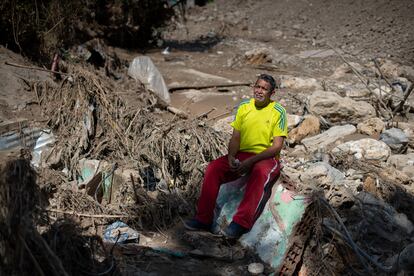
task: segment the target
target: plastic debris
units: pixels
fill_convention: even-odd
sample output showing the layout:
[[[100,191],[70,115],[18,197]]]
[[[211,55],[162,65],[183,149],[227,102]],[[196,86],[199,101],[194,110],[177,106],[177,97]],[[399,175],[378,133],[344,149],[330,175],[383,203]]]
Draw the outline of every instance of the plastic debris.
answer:
[[[253,275],[258,275],[264,272],[264,265],[260,263],[251,263],[250,265],[249,263],[248,269],[249,273],[251,273]]]
[[[105,242],[118,243],[138,243],[139,241],[139,233],[135,230],[131,228],[126,224],[125,223],[120,221],[117,221],[108,226],[104,232],[104,236],[103,238]]]
[[[152,61],[149,57],[145,56],[141,56],[134,58],[128,70],[128,75],[135,79],[140,81],[144,84],[164,101],[168,104],[171,102],[170,97],[168,89],[163,78],[161,74]]]
[[[41,165],[41,161],[42,153],[48,146],[49,145],[55,142],[55,138],[53,134],[50,130],[43,130],[40,136],[37,138],[36,143],[33,149],[32,156],[32,160],[31,162],[33,166],[38,167]]]

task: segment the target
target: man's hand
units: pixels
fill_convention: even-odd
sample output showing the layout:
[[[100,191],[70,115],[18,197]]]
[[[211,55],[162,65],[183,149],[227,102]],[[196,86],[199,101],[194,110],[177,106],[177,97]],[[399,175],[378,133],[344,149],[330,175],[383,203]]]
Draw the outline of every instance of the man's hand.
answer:
[[[249,158],[240,163],[240,164],[235,171],[237,174],[241,176],[245,174],[250,172],[251,169],[254,164],[253,159],[251,158]]]
[[[228,155],[228,159],[231,172],[232,171],[236,171],[236,170],[240,165],[240,161],[233,156],[232,155]]]

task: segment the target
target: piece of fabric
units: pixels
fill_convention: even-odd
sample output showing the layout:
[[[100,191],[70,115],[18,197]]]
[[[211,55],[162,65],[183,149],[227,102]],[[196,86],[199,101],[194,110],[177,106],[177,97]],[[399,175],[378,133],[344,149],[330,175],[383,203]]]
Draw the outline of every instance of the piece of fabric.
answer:
[[[254,99],[250,99],[241,102],[239,106],[234,120],[230,125],[241,133],[240,147],[240,151],[245,152],[259,153],[265,150],[271,146],[273,142],[273,138],[276,136],[282,136],[287,137],[288,133],[287,126],[287,118],[285,109],[277,102],[271,102],[265,108],[257,109],[254,103]]]
[[[250,230],[254,223],[260,215],[266,203],[270,197],[272,188],[274,184],[277,180],[280,174],[280,162],[275,158],[269,158],[255,163],[250,172],[247,178],[245,192],[243,198],[233,218],[233,221]],[[211,162],[206,169],[200,197],[198,203],[196,219],[205,224],[211,224],[213,220],[216,201],[221,184],[233,181],[240,177],[231,171],[228,162],[228,156],[223,156]],[[240,152],[235,157],[241,161],[243,161],[250,157],[255,155],[254,153]]]

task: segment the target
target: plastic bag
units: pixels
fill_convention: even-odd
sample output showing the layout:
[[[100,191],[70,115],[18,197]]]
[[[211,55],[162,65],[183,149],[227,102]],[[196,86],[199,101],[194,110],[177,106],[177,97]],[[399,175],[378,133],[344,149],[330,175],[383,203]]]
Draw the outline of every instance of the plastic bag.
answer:
[[[128,71],[128,75],[135,79],[140,81],[145,84],[145,85],[162,99],[165,103],[169,104],[171,100],[170,99],[169,91],[161,74],[152,61],[149,57],[145,56],[140,56],[135,58],[130,65]]]

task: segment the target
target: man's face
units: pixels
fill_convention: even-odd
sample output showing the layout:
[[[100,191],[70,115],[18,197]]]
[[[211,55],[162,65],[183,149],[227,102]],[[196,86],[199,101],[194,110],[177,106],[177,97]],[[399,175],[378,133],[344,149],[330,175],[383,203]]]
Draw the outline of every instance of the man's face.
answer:
[[[270,101],[271,96],[273,95],[274,91],[271,91],[271,85],[267,82],[265,80],[259,79],[256,83],[253,88],[253,93],[255,101],[255,105],[258,107],[263,107],[267,105]]]

